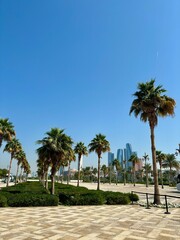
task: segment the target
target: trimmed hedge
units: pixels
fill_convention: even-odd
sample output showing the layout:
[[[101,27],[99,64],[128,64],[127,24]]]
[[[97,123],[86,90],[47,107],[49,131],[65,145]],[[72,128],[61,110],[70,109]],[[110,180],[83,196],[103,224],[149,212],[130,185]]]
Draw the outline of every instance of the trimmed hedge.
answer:
[[[59,200],[61,204],[68,205],[101,205],[105,203],[105,199],[104,199],[103,195],[98,192],[96,192],[92,190],[87,190],[89,191],[79,192],[73,192],[73,193],[69,191],[65,191],[60,193],[59,196]]]
[[[7,203],[7,199],[4,195],[0,195],[0,207],[4,207],[8,206]]]
[[[59,202],[59,200],[57,196],[46,194],[37,194],[25,193],[21,193],[19,194],[11,194],[10,198],[7,199],[8,206],[13,207],[21,207],[38,206],[57,206]]]

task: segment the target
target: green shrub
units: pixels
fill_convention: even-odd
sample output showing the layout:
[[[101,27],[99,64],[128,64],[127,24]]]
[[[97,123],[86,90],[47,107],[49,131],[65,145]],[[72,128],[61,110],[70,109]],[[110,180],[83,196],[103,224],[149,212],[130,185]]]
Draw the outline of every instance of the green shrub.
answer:
[[[89,191],[79,192],[71,192],[65,191],[60,193],[59,195],[59,199],[60,203],[67,205],[100,205],[104,204],[105,201],[103,195],[96,191],[90,190]]]
[[[7,200],[8,206],[15,207],[21,207],[38,206],[57,206],[59,201],[58,197],[53,195],[45,194],[38,194],[24,193],[20,193],[18,194],[11,194],[11,197],[9,194],[9,198]]]
[[[0,207],[4,207],[8,206],[7,203],[7,199],[4,195],[0,195]]]
[[[132,201],[135,202],[139,201],[139,196],[137,194],[131,193],[126,193],[126,194],[129,198],[132,203]]]
[[[130,202],[130,200],[127,194],[122,193],[118,192],[106,192],[105,197],[106,195],[106,204],[111,205],[120,204],[124,205],[122,204],[129,204]]]

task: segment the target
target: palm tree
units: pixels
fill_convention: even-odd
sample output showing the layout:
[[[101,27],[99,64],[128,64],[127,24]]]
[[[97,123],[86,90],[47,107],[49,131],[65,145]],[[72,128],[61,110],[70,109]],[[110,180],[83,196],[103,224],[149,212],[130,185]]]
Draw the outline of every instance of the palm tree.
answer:
[[[117,184],[118,178],[118,174],[121,168],[120,163],[118,159],[114,159],[112,163],[112,164],[116,169],[116,186]]]
[[[163,165],[163,167],[167,168],[168,166],[169,170],[169,185],[170,185],[172,178],[172,169],[175,168],[176,170],[180,168],[180,164],[176,159],[176,158],[174,154],[166,154],[165,160],[164,161],[162,165]]]
[[[147,166],[147,162],[145,161],[149,160],[149,156],[145,153],[143,157],[143,158],[145,162],[145,166],[146,178],[146,187],[148,187],[148,175]]]
[[[11,141],[14,136],[15,138],[15,133],[13,124],[11,122],[10,123],[8,118],[6,118],[4,119],[0,118],[0,147],[2,146],[2,142],[5,141]]]
[[[148,177],[149,173],[153,172],[152,171],[151,168],[151,164],[146,163],[144,167],[142,168],[145,170],[146,176],[146,184],[147,188],[149,184],[148,178],[150,177]]]
[[[136,163],[140,162],[139,161],[138,157],[134,154],[133,153],[128,161],[132,162],[132,166],[133,176],[133,181],[135,187],[135,167]]]
[[[54,187],[55,175],[63,161],[65,161],[66,160],[67,152],[69,152],[72,147],[73,142],[71,138],[64,133],[64,130],[62,130],[58,128],[53,128],[48,132],[46,132],[46,137],[41,140],[37,141],[37,143],[42,145],[46,150],[47,151],[46,153],[49,159],[50,159],[51,173],[51,193],[54,194]]]
[[[79,155],[78,156],[78,176],[77,187],[79,187],[80,175],[80,169],[81,171],[80,167],[80,163],[81,159],[83,156],[84,155],[88,156],[86,155],[88,155],[88,151],[86,146],[85,146],[83,142],[78,142],[80,143],[77,143],[74,149],[75,154]]]
[[[104,163],[101,168],[102,173],[103,171],[104,178],[105,178],[108,171],[108,169],[106,165]]]
[[[75,158],[75,153],[73,149],[70,149],[69,153],[68,151],[67,154],[66,159],[68,162],[68,172],[67,179],[67,183],[68,185],[70,181],[70,177],[71,169],[70,168],[72,160],[73,161],[75,161],[76,157]]]
[[[159,164],[160,168],[160,174],[161,182],[162,190],[164,188],[163,183],[163,178],[162,167],[163,161],[164,161],[166,156],[165,155],[165,154],[160,151],[156,151],[156,160]]]
[[[100,190],[100,160],[102,157],[102,153],[104,153],[108,151],[110,151],[110,145],[108,141],[106,140],[106,136],[101,134],[97,134],[95,138],[91,140],[90,144],[88,145],[89,147],[89,152],[95,152],[97,154],[98,158],[98,179],[97,190]]]
[[[4,150],[5,151],[11,154],[10,162],[9,167],[8,174],[7,185],[6,185],[8,188],[10,177],[11,168],[12,164],[12,160],[16,157],[15,156],[18,152],[22,150],[22,147],[19,141],[20,140],[13,138],[15,139],[13,139],[6,144]]]
[[[123,168],[124,182],[124,187],[126,184],[126,160],[124,158],[123,163]]]
[[[26,155],[24,151],[22,150],[21,150],[15,154],[14,157],[17,161],[17,166],[16,177],[15,186],[18,181],[18,178],[19,166],[23,163],[21,162],[26,161]]]
[[[150,128],[151,147],[153,164],[154,186],[154,204],[160,204],[159,188],[158,183],[158,173],[156,163],[156,152],[155,143],[154,130],[158,123],[158,117],[173,116],[174,114],[174,109],[176,104],[174,99],[171,98],[163,94],[167,91],[161,87],[163,86],[158,86],[156,87],[154,86],[155,80],[153,79],[148,82],[144,83],[139,83],[138,86],[138,91],[133,94],[135,98],[132,103],[129,114],[134,113],[135,117],[136,117],[140,116],[140,120],[144,122],[148,121]]]

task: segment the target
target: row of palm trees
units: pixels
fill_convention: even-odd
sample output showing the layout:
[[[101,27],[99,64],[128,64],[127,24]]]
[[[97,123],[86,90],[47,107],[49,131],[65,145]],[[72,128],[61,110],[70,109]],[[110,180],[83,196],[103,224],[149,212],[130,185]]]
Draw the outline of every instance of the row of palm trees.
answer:
[[[101,189],[100,188],[100,161],[102,157],[102,153],[110,151],[110,143],[106,140],[106,136],[101,134],[97,134],[95,138],[91,141],[87,148],[83,142],[78,142],[73,149],[73,141],[71,137],[65,134],[64,129],[55,128],[51,128],[50,132],[46,132],[46,136],[42,140],[38,140],[37,143],[41,145],[37,150],[38,158],[37,162],[38,170],[38,175],[42,180],[45,187],[48,188],[48,183],[47,179],[49,168],[51,172],[51,193],[54,194],[55,188],[54,190],[55,176],[59,170],[61,166],[70,166],[71,161],[75,161],[75,154],[79,155],[78,156],[78,177],[77,186],[79,186],[80,176],[80,162],[83,155],[88,155],[88,152],[95,152],[98,157],[98,175],[97,190]]]
[[[10,160],[8,172],[7,183],[6,181],[7,186],[9,185],[11,169],[12,165],[13,158],[14,159],[18,160],[17,161],[16,182],[18,178],[19,167],[21,166],[21,177],[22,175],[22,170],[25,174],[26,172],[26,177],[30,172],[30,166],[27,160],[26,155],[19,140],[17,139],[16,138],[16,132],[15,132],[13,124],[10,122],[8,118],[0,118],[0,147],[2,147],[3,142],[6,142],[6,144],[3,151],[6,152],[10,153]]]

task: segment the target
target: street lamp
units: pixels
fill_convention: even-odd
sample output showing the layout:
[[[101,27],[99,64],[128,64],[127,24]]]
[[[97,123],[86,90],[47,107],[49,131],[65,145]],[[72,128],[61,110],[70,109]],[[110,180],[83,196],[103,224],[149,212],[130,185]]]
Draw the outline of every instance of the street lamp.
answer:
[[[175,155],[178,156],[179,153],[180,155],[180,143],[179,145],[179,149],[176,149]]]
[[[147,165],[146,161],[149,160],[149,156],[145,153],[143,157],[144,161],[145,161],[145,165],[146,177],[146,187],[148,187],[148,176]]]

